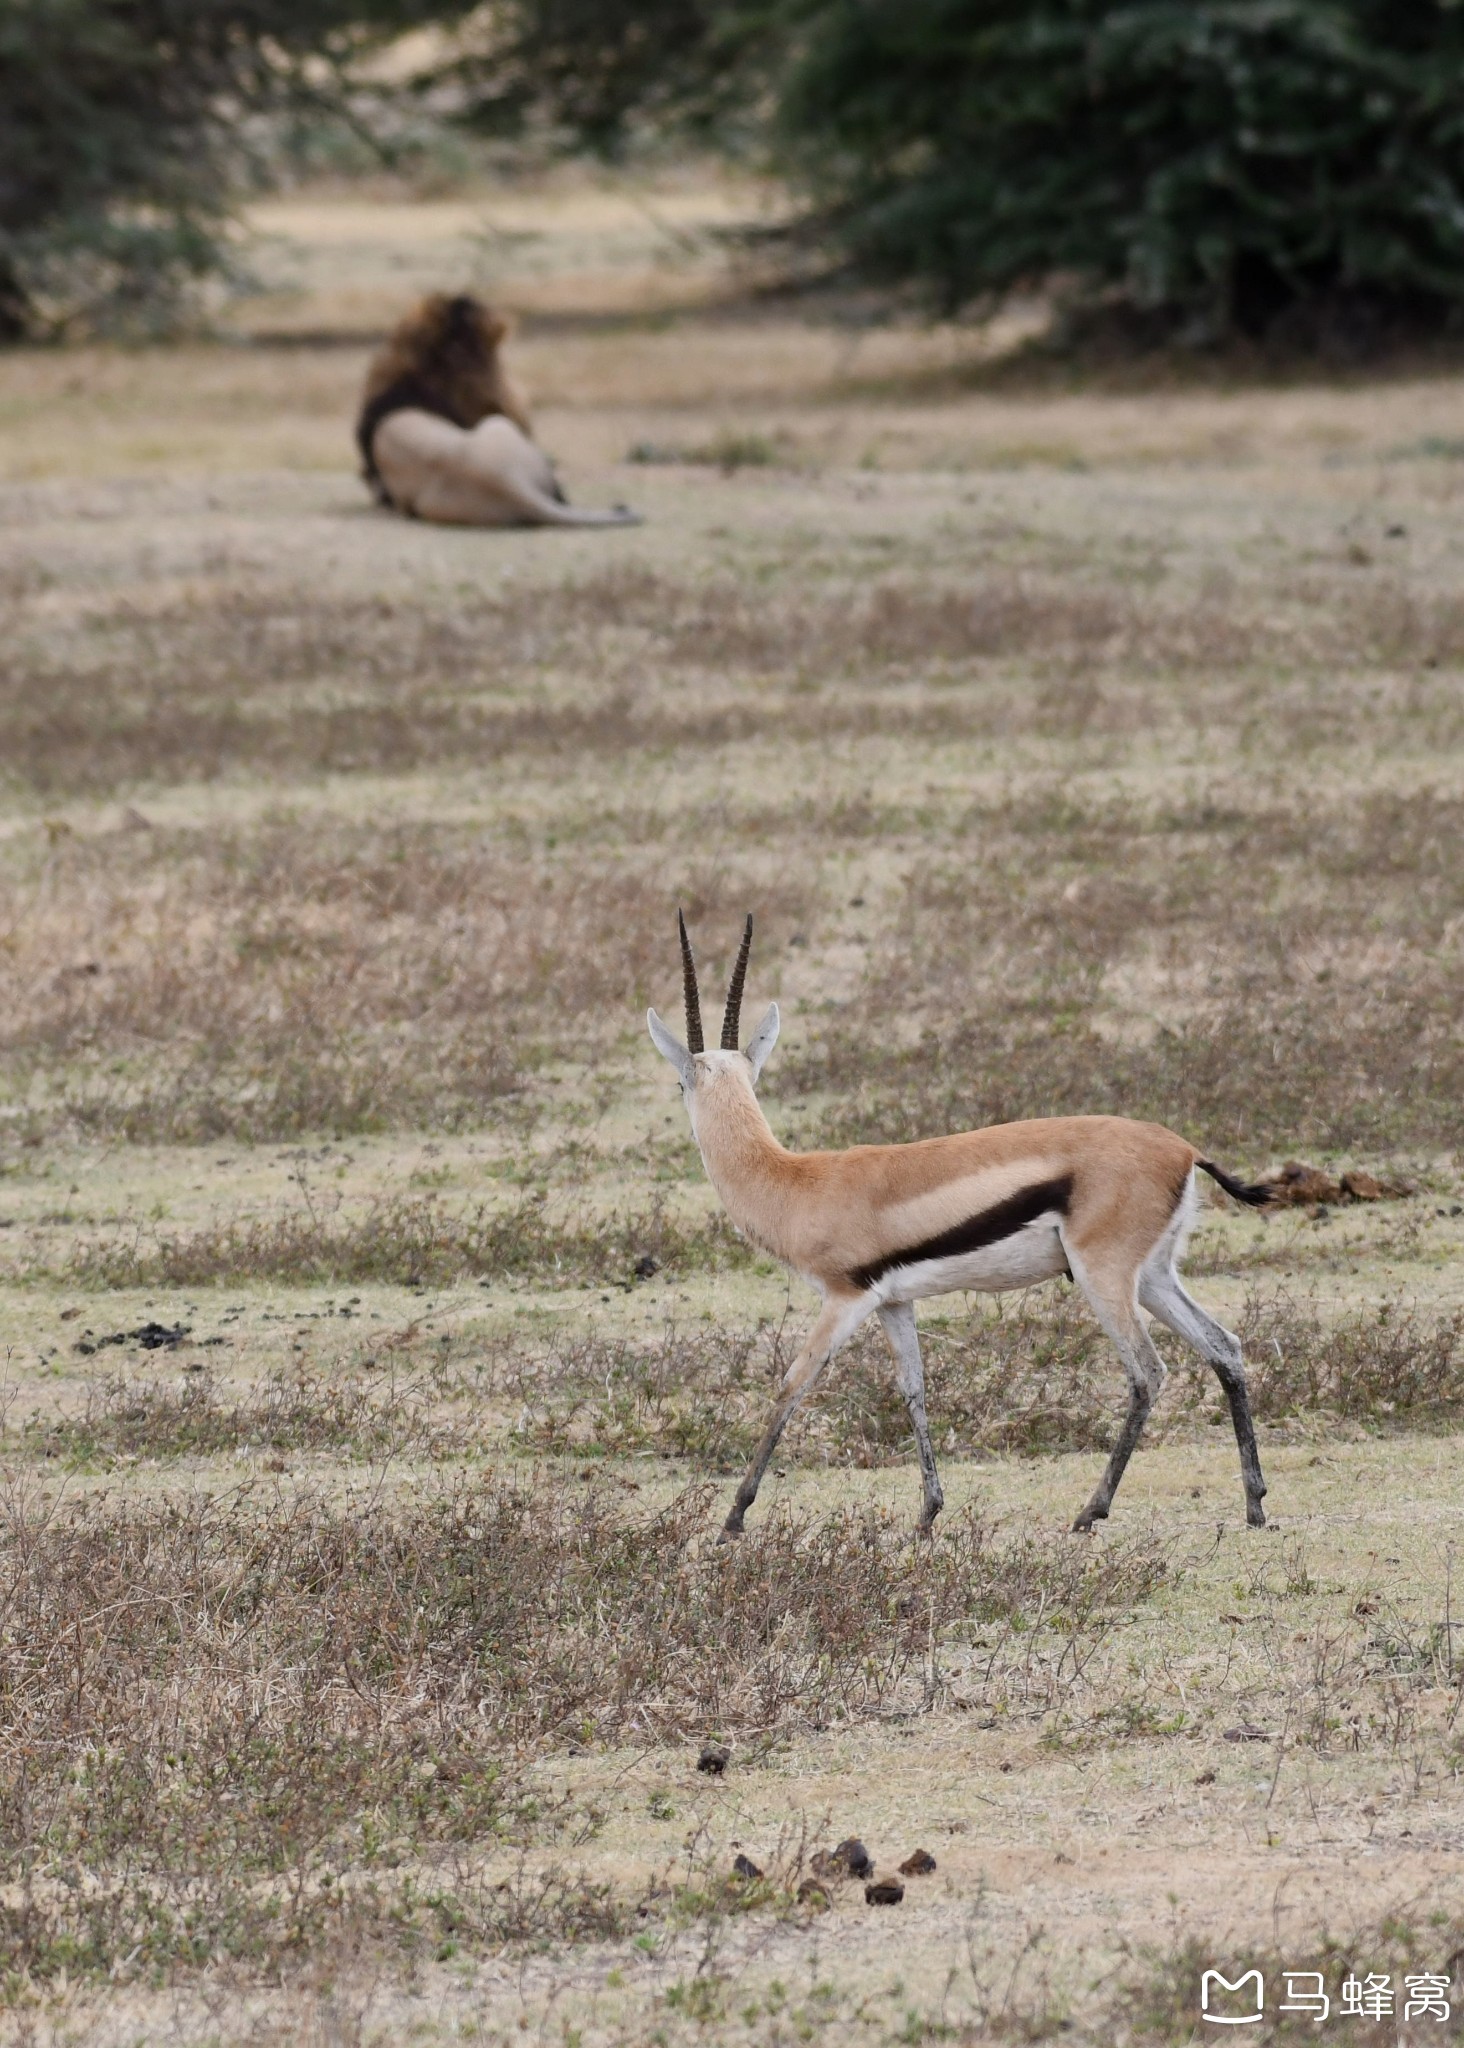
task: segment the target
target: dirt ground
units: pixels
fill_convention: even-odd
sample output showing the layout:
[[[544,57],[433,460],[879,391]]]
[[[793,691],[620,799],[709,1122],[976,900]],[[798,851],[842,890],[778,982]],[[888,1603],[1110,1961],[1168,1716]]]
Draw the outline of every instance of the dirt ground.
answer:
[[[1265,2039],[1287,2038],[1281,1972],[1391,1973],[1404,2039],[1452,2038],[1464,1995],[1464,1646],[1455,1614],[1464,1486],[1456,1433],[1464,1363],[1464,382],[1446,370],[1267,377],[1199,365],[1100,375],[1010,361],[1035,312],[984,329],[873,323],[867,307],[774,294],[732,230],[775,217],[777,195],[685,173],[638,185],[561,177],[453,200],[322,189],[258,210],[260,293],[229,308],[219,336],[166,348],[16,352],[0,360],[0,773],[0,1341],[4,1348],[0,2034],[40,2042],[1200,2040],[1200,1971],[1266,1971]],[[913,1453],[877,1347],[860,1343],[795,1427],[734,1563],[709,1540],[810,1302],[720,1225],[643,1010],[677,1016],[679,902],[714,984],[752,907],[751,1010],[776,996],[785,1026],[763,1093],[788,1142],[838,1144],[1082,1108],[1163,1118],[1247,1177],[1291,1159],[1372,1172],[1387,1195],[1242,1216],[1215,1198],[1190,1248],[1194,1288],[1248,1343],[1272,1523],[1250,1532],[1217,1396],[1182,1357],[1105,1530],[1069,1537],[1122,1401],[1118,1369],[1063,1289],[923,1315],[947,1514],[930,1551],[915,1548]],[[471,284],[520,316],[512,360],[572,498],[643,511],[634,531],[482,534],[429,530],[373,509],[354,471],[351,416],[372,337],[416,291]],[[853,1834],[885,1876],[918,1847],[936,1860],[888,1909],[816,1860]],[[1455,2017],[1403,2019],[1406,1975],[1447,1981]],[[1397,2039],[1334,2010],[1322,2033]]]

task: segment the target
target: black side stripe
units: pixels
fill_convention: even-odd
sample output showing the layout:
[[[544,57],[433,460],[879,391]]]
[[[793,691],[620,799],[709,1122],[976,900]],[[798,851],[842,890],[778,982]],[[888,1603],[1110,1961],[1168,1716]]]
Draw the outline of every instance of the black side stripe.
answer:
[[[968,1219],[928,1239],[880,1257],[854,1270],[849,1277],[862,1289],[872,1288],[890,1270],[974,1252],[1016,1233],[1053,1209],[1066,1215],[1073,1191],[1072,1175],[1064,1175],[1026,1188]]]

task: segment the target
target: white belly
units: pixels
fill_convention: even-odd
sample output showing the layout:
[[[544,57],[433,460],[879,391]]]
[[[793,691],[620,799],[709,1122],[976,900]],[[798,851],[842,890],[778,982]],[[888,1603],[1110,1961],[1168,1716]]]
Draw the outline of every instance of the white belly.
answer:
[[[885,1303],[904,1303],[957,1291],[999,1292],[1027,1287],[1068,1272],[1068,1262],[1054,1221],[1041,1218],[994,1244],[966,1253],[890,1270],[878,1284],[879,1299]]]

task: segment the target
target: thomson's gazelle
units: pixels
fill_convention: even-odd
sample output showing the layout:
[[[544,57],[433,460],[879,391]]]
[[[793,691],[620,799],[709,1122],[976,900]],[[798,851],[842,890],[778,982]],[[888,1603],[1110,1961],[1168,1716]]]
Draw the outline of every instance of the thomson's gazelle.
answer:
[[[647,1019],[653,1043],[677,1070],[693,1131],[711,1182],[740,1232],[810,1280],[823,1294],[823,1309],[784,1379],[772,1418],[726,1520],[724,1536],[738,1536],[785,1425],[831,1357],[874,1312],[883,1324],[916,1437],[923,1479],[922,1533],[928,1533],[944,1503],[929,1436],[914,1302],[958,1290],[1005,1291],[1068,1273],[1082,1290],[1122,1359],[1131,1386],[1128,1411],[1102,1480],[1073,1527],[1083,1532],[1105,1516],[1166,1373],[1139,1311],[1144,1308],[1192,1346],[1212,1366],[1226,1394],[1238,1443],[1249,1524],[1264,1525],[1262,1479],[1239,1341],[1190,1299],[1175,1266],[1196,1210],[1196,1166],[1243,1204],[1262,1206],[1267,1190],[1238,1183],[1163,1126],[1114,1117],[1076,1116],[1027,1121],[901,1145],[859,1146],[840,1152],[792,1154],[772,1135],[753,1088],[779,1034],[779,1008],[771,1003],[745,1051],[739,1049],[739,1015],[753,927],[748,917],[727,997],[719,1050],[704,1050],[695,964],[684,920],[679,916],[688,1043],[684,1047],[652,1008]]]

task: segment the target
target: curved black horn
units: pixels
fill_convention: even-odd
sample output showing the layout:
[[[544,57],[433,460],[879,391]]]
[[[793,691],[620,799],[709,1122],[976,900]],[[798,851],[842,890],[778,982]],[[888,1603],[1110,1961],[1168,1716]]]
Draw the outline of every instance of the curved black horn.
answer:
[[[704,1051],[704,1044],[695,961],[683,913],[678,909],[678,922],[682,955],[688,1051],[695,1054]]]
[[[727,994],[721,1037],[721,1049],[739,1050],[740,1011],[753,931],[753,917],[749,913]]]

